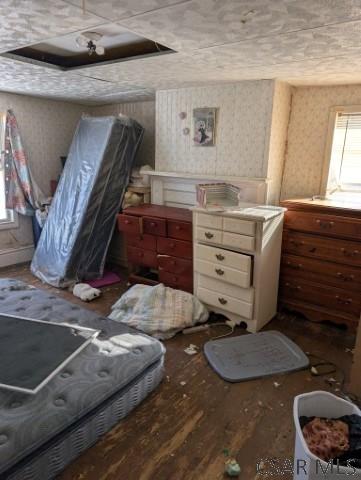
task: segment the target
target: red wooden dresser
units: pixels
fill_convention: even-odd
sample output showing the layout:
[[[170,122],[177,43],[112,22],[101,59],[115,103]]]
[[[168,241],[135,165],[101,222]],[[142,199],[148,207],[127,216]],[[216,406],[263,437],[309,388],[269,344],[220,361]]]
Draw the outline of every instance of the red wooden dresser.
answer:
[[[170,287],[193,292],[193,274],[192,215],[187,209],[145,204],[137,207],[130,207],[124,210],[122,214],[118,214],[118,229],[124,234],[127,246],[127,254],[130,271],[129,279],[130,283],[143,283],[151,285],[162,283]]]

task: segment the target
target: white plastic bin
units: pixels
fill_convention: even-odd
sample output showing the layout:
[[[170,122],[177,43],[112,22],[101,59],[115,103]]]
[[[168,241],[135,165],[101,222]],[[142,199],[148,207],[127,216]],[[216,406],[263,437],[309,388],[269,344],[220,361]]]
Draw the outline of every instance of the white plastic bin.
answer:
[[[296,396],[294,400],[294,421],[296,430],[295,443],[294,472],[294,480],[308,480],[349,479],[361,480],[361,470],[334,465],[331,471],[331,464],[321,460],[311,453],[304,438],[298,417],[304,416],[311,417],[337,418],[346,415],[356,414],[361,415],[360,411],[355,405],[328,392],[322,391],[313,392]]]

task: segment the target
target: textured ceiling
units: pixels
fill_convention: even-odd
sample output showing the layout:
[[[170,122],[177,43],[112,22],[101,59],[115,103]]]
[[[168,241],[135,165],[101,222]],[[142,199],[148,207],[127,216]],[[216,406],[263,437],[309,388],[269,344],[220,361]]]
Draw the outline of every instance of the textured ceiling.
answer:
[[[85,0],[85,13],[82,8],[83,0],[0,0],[0,52],[6,51],[64,35],[91,29],[96,31],[97,26],[116,23],[131,31],[177,50],[176,54],[148,58],[66,72],[24,63],[0,57],[0,90],[43,96],[91,104],[98,104],[149,99],[154,98],[154,90],[253,79],[278,78],[296,85],[349,83],[361,83],[361,0],[114,0]]]

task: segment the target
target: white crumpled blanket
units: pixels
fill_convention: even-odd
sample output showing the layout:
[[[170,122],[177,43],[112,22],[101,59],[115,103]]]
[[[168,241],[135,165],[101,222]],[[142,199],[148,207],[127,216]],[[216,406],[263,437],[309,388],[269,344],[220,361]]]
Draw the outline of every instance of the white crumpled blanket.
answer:
[[[202,323],[207,321],[209,314],[207,309],[196,297],[189,293],[167,287],[162,284],[154,286],[149,286],[138,284],[132,287],[126,292],[122,296],[111,308],[112,311],[108,318],[116,321],[121,322],[146,333],[159,339],[163,339],[170,338],[180,331],[187,327],[191,327],[198,323]]]

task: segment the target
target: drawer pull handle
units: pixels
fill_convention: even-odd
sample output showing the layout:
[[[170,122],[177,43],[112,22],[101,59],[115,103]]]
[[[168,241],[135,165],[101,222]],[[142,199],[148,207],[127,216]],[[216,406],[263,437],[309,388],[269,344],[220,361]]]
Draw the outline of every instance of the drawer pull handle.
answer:
[[[287,265],[291,268],[299,270],[303,268],[303,265],[301,264],[293,264],[289,261],[287,261]]]
[[[153,228],[157,226],[157,223],[155,222],[150,222],[150,226]]]
[[[182,228],[178,225],[176,225],[175,229],[178,231],[182,230],[180,229]]]
[[[335,297],[338,303],[342,304],[343,305],[348,305],[352,304],[352,300],[351,298],[347,299],[343,299],[338,295],[335,296]]]
[[[317,219],[316,222],[321,228],[332,228],[334,226],[334,222],[332,221],[324,221]]]
[[[215,255],[216,257],[219,261],[223,261],[225,259],[224,255],[220,254],[217,254]]]
[[[354,275],[350,274],[352,275],[346,275],[341,272],[338,272],[337,275],[337,277],[341,278],[344,281],[354,281]]]
[[[225,271],[224,273],[224,270],[220,269],[215,269],[215,272],[220,276],[224,275]]]
[[[127,225],[131,223],[130,221],[126,219],[125,221],[124,219],[124,224],[126,224]]]
[[[169,244],[169,247],[172,249],[176,248],[175,247],[175,245],[173,242]]]
[[[360,253],[359,252],[358,250],[354,250],[353,252],[348,251],[346,248],[341,248],[342,253],[346,256],[350,257],[351,256],[356,256]]]
[[[287,287],[294,290],[301,290],[301,286],[295,286],[291,284],[288,282],[285,283],[286,287]]]
[[[210,239],[214,237],[214,236],[215,235],[210,232],[205,232],[205,234],[204,234],[207,239]]]
[[[227,300],[222,297],[221,297],[217,299],[219,300],[218,301],[223,305],[227,304]]]

